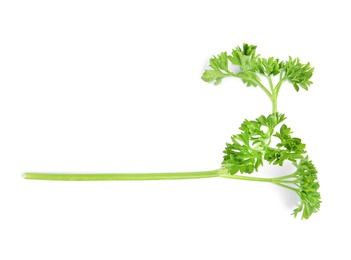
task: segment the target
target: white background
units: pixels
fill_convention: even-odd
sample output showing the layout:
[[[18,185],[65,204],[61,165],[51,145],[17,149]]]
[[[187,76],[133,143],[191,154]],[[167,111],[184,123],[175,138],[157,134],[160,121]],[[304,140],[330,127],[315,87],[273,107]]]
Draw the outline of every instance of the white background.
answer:
[[[350,259],[350,206],[349,133],[350,85],[349,81],[350,53],[349,26],[351,22],[346,1],[118,1],[5,1],[0,4],[0,259],[67,259],[153,259],[308,259]],[[247,88],[238,80],[228,78],[219,87],[205,83],[200,78],[211,56],[231,49],[245,42],[256,45],[263,57],[274,56],[278,58],[300,57],[302,62],[310,62],[315,68],[311,90],[296,92],[291,85],[283,85],[277,109],[288,116],[287,123],[306,144],[310,157],[318,169],[323,203],[320,212],[303,221],[290,215],[298,201],[293,193],[270,184],[245,182],[225,179],[208,179],[173,181],[127,182],[52,182],[23,180],[22,175],[25,171],[72,172],[146,172],[211,170],[219,167],[222,159],[222,150],[245,118],[252,119],[270,112],[271,104],[261,89]],[[264,168],[261,176],[273,168]]]

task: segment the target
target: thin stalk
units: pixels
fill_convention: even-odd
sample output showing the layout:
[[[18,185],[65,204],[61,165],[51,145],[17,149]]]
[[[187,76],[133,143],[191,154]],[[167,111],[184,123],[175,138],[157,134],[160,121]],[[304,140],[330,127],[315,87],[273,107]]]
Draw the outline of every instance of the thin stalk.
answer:
[[[280,183],[286,183],[297,184],[298,183],[297,180],[281,180]]]
[[[220,177],[232,179],[243,180],[251,181],[266,182],[272,182],[273,179],[271,178],[265,178],[255,177],[245,176],[237,175],[223,174],[225,175],[220,175]]]
[[[71,181],[86,181],[121,180],[129,180],[133,181],[142,180],[165,180],[188,179],[209,178],[216,177],[220,177],[232,179],[252,181],[267,182],[274,182],[275,178],[264,178],[248,176],[234,175],[229,174],[221,168],[216,170],[208,171],[189,172],[159,173],[97,173],[87,174],[65,173],[25,173],[24,176],[25,179],[39,180],[48,180]]]
[[[276,113],[277,111],[277,97],[273,94],[271,101],[272,101],[272,113]]]
[[[297,189],[290,186],[275,182],[272,182],[275,184],[282,187],[289,189],[298,193],[299,191]]]
[[[273,113],[277,112],[277,101],[280,89],[282,85],[286,79],[284,78],[282,78],[277,84],[274,89],[272,86],[272,97],[271,99],[272,103],[272,111]],[[270,84],[273,84],[272,80],[269,76]]]
[[[231,179],[251,181],[264,182],[269,182],[288,189],[298,192],[297,189],[283,183],[290,183],[290,181],[284,179],[291,176],[291,175],[273,178],[264,178],[248,176],[236,175],[230,175],[224,167],[219,169],[210,171],[184,172],[176,172],[172,173],[168,172],[164,173],[97,173],[87,174],[65,173],[35,173],[29,172],[24,174],[24,179],[39,180],[64,181],[113,181],[111,180],[120,181],[131,181],[154,180],[166,180],[189,179],[208,178],[219,177]],[[292,180],[291,183],[295,183]]]
[[[271,91],[272,92],[271,95],[272,109],[272,113],[276,113],[277,111],[277,95],[275,95],[275,90],[273,84],[272,78],[269,76],[267,76],[267,77]]]
[[[98,181],[121,180],[128,180],[132,181],[143,180],[165,180],[188,179],[192,179],[205,178],[218,177],[218,170],[214,170],[212,171],[184,172],[164,173],[112,173],[108,174],[106,173],[82,174],[66,173],[68,174],[60,173],[25,173],[24,176],[25,179],[40,180],[48,180],[71,181]]]
[[[252,78],[250,79],[261,88],[267,95],[270,99],[271,101],[272,99],[272,95],[269,91],[261,82],[256,80]],[[230,73],[231,76],[235,77],[240,78],[242,79],[243,78],[239,76],[234,73]]]
[[[272,94],[274,92],[274,88],[272,78],[269,76],[267,77],[270,87]]]
[[[273,97],[273,96],[268,90],[261,82],[257,81],[255,81],[256,85],[257,83],[258,85],[267,95],[270,99],[271,101]]]
[[[275,177],[274,180],[276,181],[280,181],[288,179],[296,178],[296,173],[293,173],[291,174],[278,177]]]
[[[279,81],[274,89],[273,94],[277,99],[278,97],[278,96],[280,89],[282,85],[285,81],[286,80],[284,77],[283,79],[279,79],[281,80]]]

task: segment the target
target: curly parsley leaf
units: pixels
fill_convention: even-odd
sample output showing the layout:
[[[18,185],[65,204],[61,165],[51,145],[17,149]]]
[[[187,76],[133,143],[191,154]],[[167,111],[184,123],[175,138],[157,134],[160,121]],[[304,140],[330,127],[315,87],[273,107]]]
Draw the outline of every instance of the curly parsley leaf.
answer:
[[[269,163],[278,164],[282,166],[285,160],[288,160],[295,163],[297,159],[301,159],[306,152],[305,149],[305,144],[302,143],[300,138],[293,137],[290,135],[294,132],[284,124],[280,127],[280,131],[275,133],[274,136],[279,138],[280,142],[276,146],[275,148],[268,147],[265,154],[265,158]]]
[[[230,174],[235,174],[240,171],[242,173],[251,173],[258,170],[259,166],[263,164],[263,157],[268,147],[275,127],[286,119],[283,114],[276,113],[270,115],[267,117],[263,116],[251,121],[245,120],[240,127],[241,133],[231,137],[232,143],[227,143],[224,152],[224,156],[222,166],[226,167]]]
[[[321,200],[321,196],[318,190],[320,186],[318,181],[317,174],[318,173],[313,163],[308,157],[303,157],[300,161],[296,166],[297,167],[296,171],[292,174],[276,178],[274,178],[272,182],[278,185],[295,191],[301,200],[297,208],[292,212],[295,217],[300,213],[302,213],[301,219],[307,219],[314,213],[318,212],[320,208]]]
[[[314,70],[315,69],[310,66],[310,63],[304,64],[301,63],[299,58],[292,59],[294,58],[289,57],[289,61],[285,62],[285,66],[283,67],[284,77],[285,78],[293,85],[296,91],[299,91],[299,88],[304,88],[302,89],[308,90],[308,89],[313,82],[311,81],[310,80],[313,74]]]
[[[254,61],[259,57],[255,55],[256,46],[252,45],[244,44],[242,48],[238,47],[232,51],[231,55],[229,55],[225,52],[220,53],[218,56],[213,56],[210,60],[210,64],[211,70],[206,70],[203,74],[202,79],[206,82],[214,82],[215,86],[221,83],[223,78],[228,77],[237,77],[242,79],[244,83],[248,86],[257,86],[257,81],[260,81],[260,79],[255,72]],[[238,73],[233,73],[235,72],[229,70],[229,62],[233,65],[239,66],[240,70]]]

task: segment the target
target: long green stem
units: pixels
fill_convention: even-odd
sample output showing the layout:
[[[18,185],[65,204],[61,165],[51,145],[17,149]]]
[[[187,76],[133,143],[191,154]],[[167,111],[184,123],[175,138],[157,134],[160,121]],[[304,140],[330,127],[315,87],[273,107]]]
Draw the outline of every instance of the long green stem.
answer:
[[[158,173],[99,173],[87,174],[65,173],[25,173],[24,176],[25,179],[39,180],[49,180],[72,181],[89,181],[112,180],[130,180],[134,181],[139,180],[165,180],[188,179],[208,178],[215,177],[219,177],[242,180],[265,182],[274,182],[274,178],[263,178],[247,176],[237,175],[233,175],[229,174],[222,168],[217,170],[207,171],[190,172]]]
[[[273,178],[264,178],[248,176],[236,175],[230,175],[224,167],[219,169],[210,171],[185,172],[163,173],[109,173],[111,174],[103,173],[84,174],[68,173],[35,173],[29,172],[24,174],[24,179],[39,180],[64,181],[109,181],[113,180],[120,181],[130,181],[153,180],[166,180],[189,179],[220,177],[224,178],[240,180],[263,182],[269,182],[288,189],[298,192],[296,188],[286,185],[285,183],[296,183],[293,181],[284,180],[288,177],[293,176],[291,175]]]
[[[79,174],[47,173],[25,173],[24,176],[25,179],[40,180],[49,180],[72,181],[84,181],[117,180],[164,180],[187,179],[194,179],[203,178],[218,177],[218,170],[214,170],[212,171],[186,172],[164,173],[114,173],[108,174],[104,173],[84,174]]]

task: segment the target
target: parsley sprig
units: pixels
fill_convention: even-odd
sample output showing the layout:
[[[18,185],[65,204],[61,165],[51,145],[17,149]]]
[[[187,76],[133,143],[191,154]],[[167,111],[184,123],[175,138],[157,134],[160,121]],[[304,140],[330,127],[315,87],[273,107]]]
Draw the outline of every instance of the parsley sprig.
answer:
[[[287,61],[281,61],[273,57],[263,58],[256,54],[256,46],[245,44],[244,43],[242,48],[238,46],[233,50],[231,54],[227,54],[227,52],[223,52],[216,56],[213,56],[210,60],[210,65],[211,69],[207,70],[203,73],[202,79],[207,82],[214,82],[215,85],[219,85],[225,77],[235,77],[239,78],[249,87],[258,87],[263,90],[272,102],[272,113],[277,112],[277,101],[279,92],[283,83],[288,82],[292,84],[297,92],[301,88],[308,90],[309,86],[313,83],[310,79],[312,77],[314,69],[310,65],[310,63],[304,64],[301,63],[299,58],[294,59],[290,57]],[[237,67],[240,71],[236,72],[229,69],[230,64]],[[274,85],[273,78],[275,76],[279,77],[278,82]],[[263,84],[263,79],[266,79],[268,87]]]
[[[268,181],[296,192],[302,200],[293,213],[295,217],[302,211],[302,218],[307,219],[320,208],[320,195],[318,191],[319,185],[317,177],[317,171],[312,162],[306,154],[305,146],[300,138],[292,137],[292,129],[283,123],[277,131],[276,128],[287,118],[282,114],[277,113],[277,102],[280,89],[285,82],[290,83],[298,92],[301,88],[307,90],[312,83],[311,79],[314,70],[309,63],[303,64],[300,59],[291,57],[286,61],[281,61],[273,57],[263,58],[256,54],[256,46],[244,44],[242,48],[238,46],[229,54],[222,52],[217,56],[213,56],[210,60],[210,68],[203,73],[202,79],[207,82],[212,82],[216,85],[220,84],[224,78],[231,77],[239,78],[249,87],[259,87],[266,93],[272,104],[272,113],[266,117],[262,115],[254,121],[245,120],[240,128],[241,133],[232,136],[232,142],[226,144],[222,166],[222,177],[238,179],[237,173],[251,173],[258,170],[264,161],[274,165],[283,166],[285,161],[291,161],[297,169],[295,173],[271,179],[256,178],[251,180]],[[279,139],[275,147],[270,146],[273,137]],[[230,64],[237,67],[235,71],[228,68]],[[250,176],[244,178],[250,181]]]
[[[248,87],[260,87],[272,102],[272,113],[267,116],[262,115],[254,120],[245,120],[239,129],[241,133],[231,136],[231,142],[226,144],[222,165],[219,169],[209,171],[164,173],[115,173],[111,174],[37,173],[30,172],[23,175],[25,179],[45,180],[81,181],[110,180],[165,180],[188,179],[220,177],[241,180],[268,182],[293,191],[300,197],[300,202],[293,212],[294,217],[301,213],[301,219],[308,219],[311,215],[319,210],[321,201],[316,168],[305,152],[306,145],[302,143],[301,139],[292,136],[293,132],[287,125],[282,122],[286,120],[285,115],[278,112],[277,107],[278,95],[283,83],[290,83],[298,92],[300,88],[307,90],[312,83],[311,78],[314,70],[309,63],[305,64],[301,63],[299,59],[289,57],[288,61],[281,61],[273,57],[261,58],[256,52],[256,46],[244,44],[233,49],[231,53],[223,52],[211,58],[209,62],[210,69],[204,71],[202,80],[218,85],[226,78],[232,77],[241,79]],[[296,172],[272,178],[249,176],[252,172],[257,172],[264,162],[282,167],[285,162],[291,162],[296,168]]]
[[[227,143],[224,152],[224,156],[222,164],[222,170],[220,176],[226,178],[247,180],[269,182],[288,189],[295,191],[301,200],[299,206],[295,209],[293,213],[295,217],[302,211],[302,218],[308,219],[311,215],[319,210],[321,201],[319,191],[318,193],[319,184],[317,178],[317,171],[312,162],[306,154],[305,147],[300,138],[292,137],[293,132],[285,124],[281,124],[286,119],[284,114],[274,113],[267,117],[263,116],[251,121],[245,120],[240,128],[241,133],[232,136],[232,143]],[[258,178],[249,176],[235,175],[239,172],[249,174],[259,170],[259,167],[262,166],[264,161],[274,165],[282,166],[285,161],[289,161],[297,168],[294,173],[274,178]],[[277,144],[274,146],[270,145],[273,138],[277,138]],[[275,130],[279,124],[281,128]],[[262,128],[268,129],[265,132]]]

